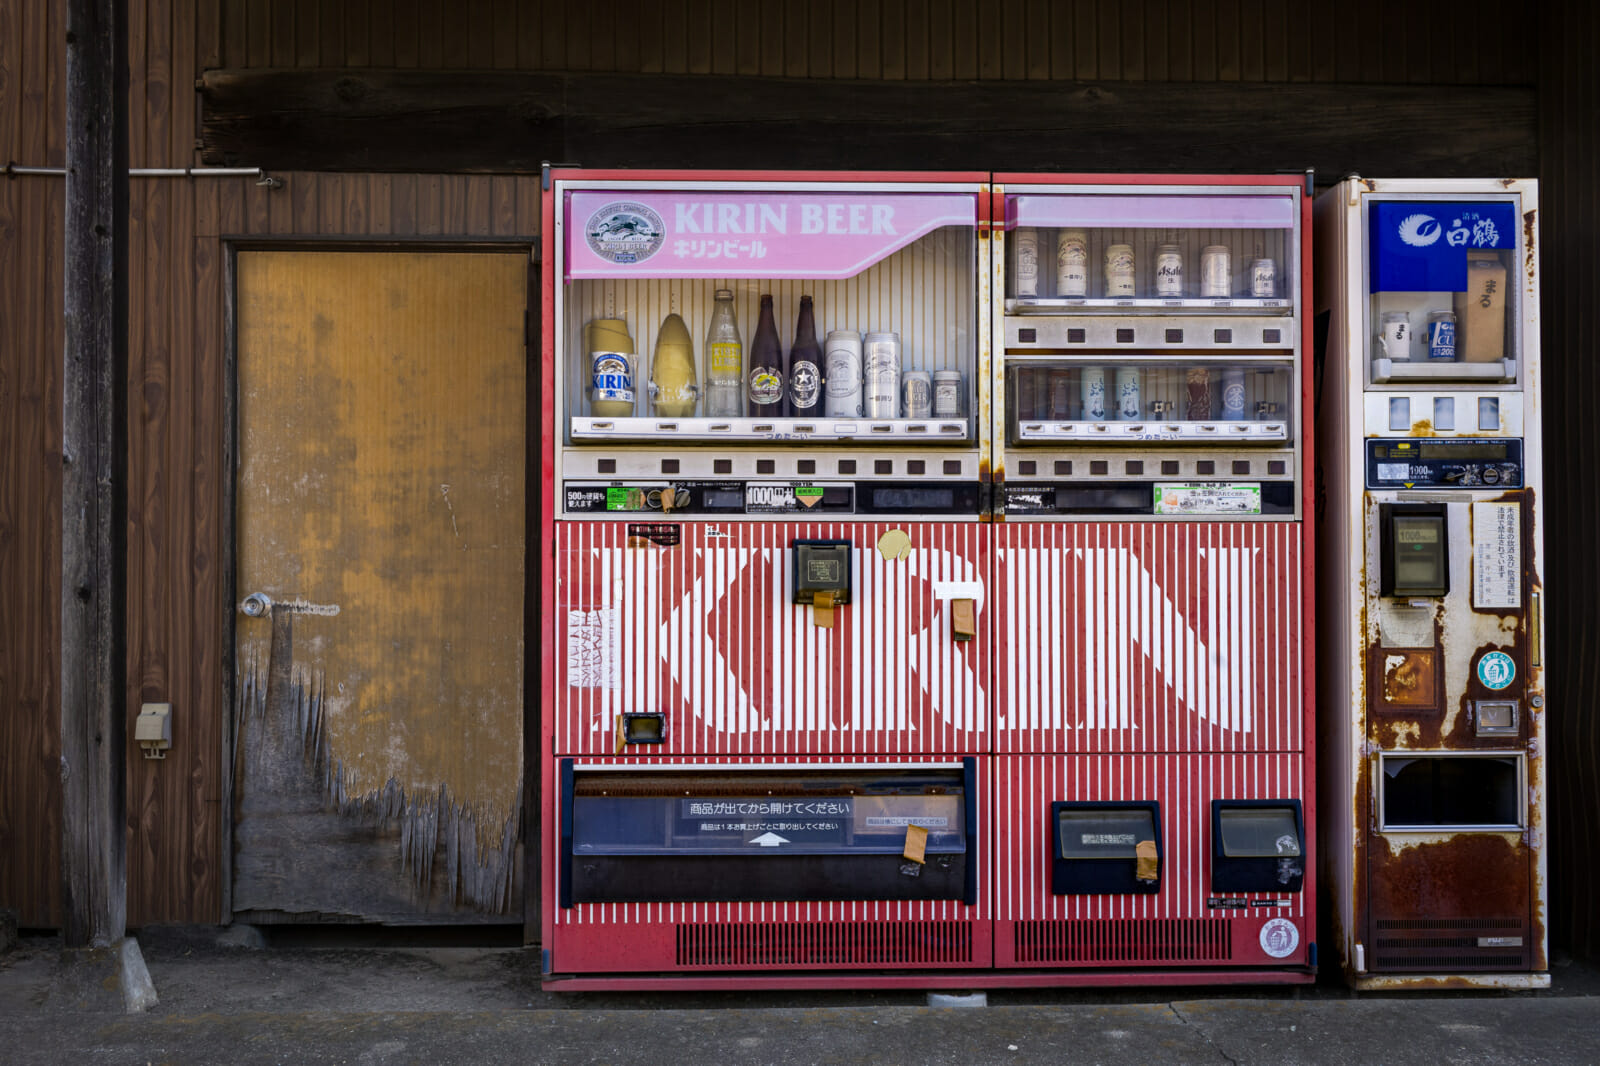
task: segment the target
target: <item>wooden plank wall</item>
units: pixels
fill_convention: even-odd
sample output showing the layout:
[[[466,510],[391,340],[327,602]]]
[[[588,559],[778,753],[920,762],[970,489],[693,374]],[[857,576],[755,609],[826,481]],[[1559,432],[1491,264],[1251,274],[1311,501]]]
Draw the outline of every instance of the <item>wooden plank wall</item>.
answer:
[[[322,66],[723,73],[811,78],[1315,82],[1532,85],[1538,72],[1534,22],[1486,2],[1352,0],[1333,10],[1266,0],[409,0],[392,6],[350,0],[130,0],[131,158],[137,168],[195,162],[195,75],[206,69]],[[136,179],[132,195],[129,714],[146,698],[174,702],[174,751],[163,764],[129,760],[129,922],[216,921],[222,912],[226,615],[224,235],[405,238],[533,236],[538,228],[536,177],[284,174],[283,190],[260,190],[246,179]],[[58,924],[59,177],[0,178],[0,906],[19,907],[25,926]],[[26,165],[61,165],[60,7],[45,0],[0,3],[0,158]],[[1564,289],[1572,343],[1593,344],[1594,274],[1574,252],[1570,268],[1547,260],[1550,292]],[[1593,225],[1593,130],[1565,188],[1547,185],[1546,198],[1568,195]],[[1557,445],[1587,425],[1578,406],[1558,417]],[[1551,659],[1573,654],[1552,614]],[[1568,676],[1569,699],[1592,693],[1596,678]],[[1593,756],[1583,764],[1585,796],[1595,797]],[[1573,52],[1568,68],[1575,80],[1592,76]],[[1556,575],[1565,558],[1553,540],[1550,569]]]

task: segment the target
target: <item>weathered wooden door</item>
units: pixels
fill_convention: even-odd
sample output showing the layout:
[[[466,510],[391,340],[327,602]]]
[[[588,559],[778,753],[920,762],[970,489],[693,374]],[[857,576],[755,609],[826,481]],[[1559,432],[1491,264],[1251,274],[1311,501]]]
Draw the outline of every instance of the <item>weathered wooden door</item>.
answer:
[[[237,591],[233,913],[253,921],[520,922],[523,709],[527,251],[511,252],[244,251],[237,256]]]

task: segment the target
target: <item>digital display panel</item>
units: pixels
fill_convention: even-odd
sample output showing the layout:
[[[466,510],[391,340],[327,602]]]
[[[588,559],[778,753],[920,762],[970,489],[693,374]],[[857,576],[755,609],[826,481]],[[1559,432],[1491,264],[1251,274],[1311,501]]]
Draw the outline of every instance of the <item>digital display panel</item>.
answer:
[[[873,507],[886,510],[948,511],[955,507],[954,490],[945,488],[874,488],[872,492]]]
[[[1508,458],[1508,449],[1504,443],[1478,443],[1455,445],[1440,443],[1425,443],[1420,445],[1420,457],[1425,460],[1482,460],[1503,461]]]

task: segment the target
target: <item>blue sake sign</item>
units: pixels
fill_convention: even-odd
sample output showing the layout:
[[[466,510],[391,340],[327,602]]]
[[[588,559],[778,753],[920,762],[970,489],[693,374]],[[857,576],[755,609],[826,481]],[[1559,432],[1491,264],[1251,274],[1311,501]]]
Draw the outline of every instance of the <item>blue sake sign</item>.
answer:
[[[1411,201],[1381,201],[1373,204],[1369,213],[1371,259],[1370,274],[1371,291],[1464,292],[1467,287],[1467,252],[1476,249],[1516,249],[1517,221],[1514,206],[1511,202]]]

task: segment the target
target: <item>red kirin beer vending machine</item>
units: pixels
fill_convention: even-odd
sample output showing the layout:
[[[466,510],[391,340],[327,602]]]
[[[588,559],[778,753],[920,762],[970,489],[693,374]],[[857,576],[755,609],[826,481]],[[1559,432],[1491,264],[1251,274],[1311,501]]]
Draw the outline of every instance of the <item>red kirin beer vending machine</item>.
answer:
[[[1307,713],[1304,342],[1305,193],[1300,179],[1017,180],[1003,196],[987,174],[642,173],[554,170],[544,215],[541,774],[544,973],[551,989],[948,986],[1306,979],[1312,974]]]

